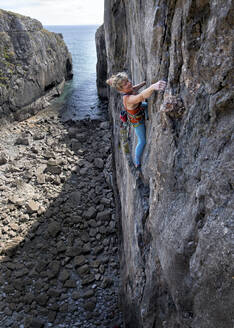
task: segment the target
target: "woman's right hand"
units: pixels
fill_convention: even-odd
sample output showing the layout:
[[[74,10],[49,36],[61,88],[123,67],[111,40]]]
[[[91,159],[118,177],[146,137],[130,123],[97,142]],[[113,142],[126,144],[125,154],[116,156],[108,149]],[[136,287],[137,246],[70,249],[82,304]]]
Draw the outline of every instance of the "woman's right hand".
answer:
[[[162,80],[158,81],[157,83],[153,84],[152,85],[153,89],[159,91],[164,91],[166,87],[166,82]]]

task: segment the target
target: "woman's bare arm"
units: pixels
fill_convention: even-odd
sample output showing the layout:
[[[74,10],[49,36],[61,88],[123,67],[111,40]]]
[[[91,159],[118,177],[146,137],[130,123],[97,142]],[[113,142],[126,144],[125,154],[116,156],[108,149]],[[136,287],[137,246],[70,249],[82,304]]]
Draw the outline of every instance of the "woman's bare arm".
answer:
[[[140,83],[134,86],[133,85],[133,90],[136,91],[137,91],[145,85],[147,83],[144,81]]]
[[[166,82],[164,81],[158,81],[157,83],[153,84],[149,87],[141,92],[137,95],[132,95],[128,96],[127,103],[127,104],[132,105],[136,104],[143,101],[145,99],[149,98],[152,94],[154,91],[159,90],[157,91],[163,90],[161,91],[165,90],[166,84]]]

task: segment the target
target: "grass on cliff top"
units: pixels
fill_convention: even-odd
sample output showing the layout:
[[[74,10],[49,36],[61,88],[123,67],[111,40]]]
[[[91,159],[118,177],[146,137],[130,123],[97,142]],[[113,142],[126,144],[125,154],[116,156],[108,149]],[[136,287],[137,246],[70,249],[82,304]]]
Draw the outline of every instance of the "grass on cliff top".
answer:
[[[55,37],[55,38],[57,42],[60,46],[64,46],[65,44],[63,38],[57,33],[48,31],[48,30],[44,28],[40,31],[49,37],[50,40],[51,36]]]
[[[7,11],[2,9],[0,9],[0,15],[6,14],[14,16],[18,18],[24,19],[23,18],[27,17],[29,16],[25,16],[11,11]]]

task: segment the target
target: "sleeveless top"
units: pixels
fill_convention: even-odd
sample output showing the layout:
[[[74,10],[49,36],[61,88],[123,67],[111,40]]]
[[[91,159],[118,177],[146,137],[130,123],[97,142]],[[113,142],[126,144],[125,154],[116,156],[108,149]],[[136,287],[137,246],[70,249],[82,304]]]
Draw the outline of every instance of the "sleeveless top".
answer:
[[[137,108],[133,109],[129,109],[126,107],[124,99],[123,100],[124,107],[127,113],[130,123],[134,125],[134,126],[140,124],[141,121],[143,124],[144,118],[144,109],[141,105],[141,101],[138,105]],[[131,94],[125,94],[122,96],[128,96]]]

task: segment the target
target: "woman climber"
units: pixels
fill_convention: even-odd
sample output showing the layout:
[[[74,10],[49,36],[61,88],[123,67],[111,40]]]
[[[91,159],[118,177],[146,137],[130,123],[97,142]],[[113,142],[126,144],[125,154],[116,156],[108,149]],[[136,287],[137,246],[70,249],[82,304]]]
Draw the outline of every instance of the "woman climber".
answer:
[[[137,136],[137,145],[135,151],[135,164],[136,168],[140,168],[141,164],[141,156],[143,152],[146,141],[145,116],[145,112],[144,111],[147,106],[147,103],[143,101],[150,97],[155,90],[164,91],[166,86],[166,82],[161,80],[156,83],[151,85],[140,93],[137,91],[144,86],[147,82],[143,82],[137,85],[133,86],[126,73],[122,72],[115,75],[112,75],[111,78],[106,81],[107,84],[116,89],[123,95],[123,101],[124,107],[127,113],[129,121],[134,128]]]

